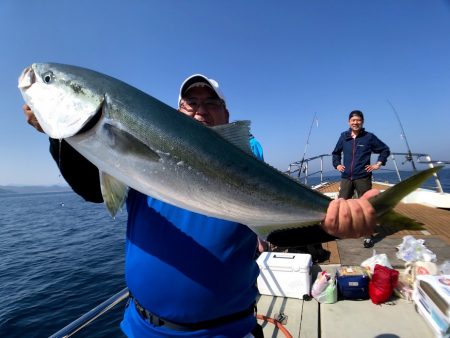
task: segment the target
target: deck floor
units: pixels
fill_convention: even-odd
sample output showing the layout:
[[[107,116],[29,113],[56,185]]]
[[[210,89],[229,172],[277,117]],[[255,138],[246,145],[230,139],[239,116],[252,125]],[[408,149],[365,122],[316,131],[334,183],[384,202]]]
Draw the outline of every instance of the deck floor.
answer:
[[[401,244],[404,236],[410,235],[417,239],[423,239],[426,247],[436,254],[439,263],[450,259],[450,211],[432,208],[417,204],[405,204],[401,203],[394,209],[401,214],[416,220],[423,225],[423,230],[398,230],[396,227],[387,225],[379,225],[376,231],[374,248],[379,254],[381,250],[390,252],[390,258],[394,259],[397,246]],[[362,239],[349,239],[347,240],[339,240],[323,243],[322,247],[330,253],[329,259],[320,263],[324,264],[349,264],[349,254],[355,260],[363,261],[373,251],[362,247]],[[349,248],[353,248],[353,251],[348,251]]]
[[[434,334],[428,323],[416,311],[413,303],[402,299],[395,299],[386,304],[376,305],[369,300],[359,301],[340,300],[333,304],[320,304],[314,299],[308,301],[292,298],[274,297],[267,295],[261,295],[257,305],[259,315],[263,315],[267,318],[277,318],[280,313],[285,316],[285,320],[276,326],[268,320],[258,319],[258,322],[262,325],[265,338],[280,338],[284,337],[303,338],[341,338],[354,337],[375,338],[386,337],[409,338],[432,338]]]
[[[376,230],[375,239],[377,243],[383,242],[398,245],[401,243],[404,236],[410,235],[418,239],[425,239],[425,246],[427,241],[435,246],[439,252],[438,260],[450,259],[450,253],[446,250],[441,250],[442,245],[450,245],[450,211],[426,206],[419,204],[411,204],[399,203],[393,210],[406,217],[413,219],[423,227],[419,230],[400,230],[396,226],[385,224],[378,225]],[[324,249],[330,252],[330,258],[322,263],[326,264],[341,264],[342,257],[345,253],[342,248],[350,245],[359,247],[357,240],[334,241],[322,244]],[[339,188],[339,182],[333,182],[317,189],[323,193],[336,193]],[[380,190],[385,190],[387,187],[374,182],[373,187]],[[391,239],[388,241],[383,239]]]
[[[334,304],[320,304],[314,300],[306,301],[298,299],[275,297],[264,295],[258,301],[258,313],[274,318],[281,312],[287,316],[284,327],[293,338],[313,337],[331,338],[350,337],[398,337],[419,338],[436,336],[427,322],[416,311],[413,303],[400,299],[395,299],[390,303],[378,305],[373,304],[370,300],[364,301],[355,301],[341,300]],[[312,267],[316,269],[330,271],[341,265],[358,265],[373,254],[374,250],[378,253],[386,253],[393,267],[399,269],[404,268],[404,262],[396,257],[397,246],[401,244],[404,236],[410,235],[418,239],[424,239],[425,246],[437,255],[437,264],[450,259],[450,211],[433,208],[417,204],[405,204],[401,203],[394,208],[398,213],[416,220],[424,227],[420,230],[401,230],[391,225],[379,225],[376,230],[374,247],[370,249],[364,248],[362,239],[353,239],[337,240],[321,244],[323,248],[329,252],[329,258]],[[284,333],[274,325],[262,320],[258,320],[263,326],[265,338],[286,337]],[[312,273],[312,281],[316,275]]]

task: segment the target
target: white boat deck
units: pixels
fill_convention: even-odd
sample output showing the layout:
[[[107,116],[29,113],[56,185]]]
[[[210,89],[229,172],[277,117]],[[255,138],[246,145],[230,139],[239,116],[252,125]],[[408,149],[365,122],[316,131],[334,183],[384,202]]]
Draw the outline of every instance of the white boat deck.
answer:
[[[375,305],[370,300],[360,301],[339,301],[333,304],[320,304],[314,299],[307,301],[291,298],[274,297],[262,295],[258,303],[258,313],[270,317],[274,317],[282,311],[288,318],[283,326],[293,338],[338,338],[357,337],[364,338],[379,337],[392,338],[396,337],[405,338],[421,338],[434,337],[434,333],[425,321],[416,311],[413,303],[398,298],[389,304]],[[259,320],[263,328],[265,338],[278,337],[287,337],[284,333],[273,324],[265,321]]]
[[[423,318],[416,312],[414,303],[401,299],[395,299],[391,302],[375,306],[370,300],[359,301],[341,300],[333,304],[320,304],[314,299],[307,301],[292,298],[276,297],[261,295],[257,305],[258,314],[271,318],[277,318],[280,312],[287,317],[282,327],[294,338],[345,338],[349,337],[372,338],[423,338],[434,337],[434,333]],[[273,324],[259,319],[258,321],[263,327],[265,338],[291,337]]]

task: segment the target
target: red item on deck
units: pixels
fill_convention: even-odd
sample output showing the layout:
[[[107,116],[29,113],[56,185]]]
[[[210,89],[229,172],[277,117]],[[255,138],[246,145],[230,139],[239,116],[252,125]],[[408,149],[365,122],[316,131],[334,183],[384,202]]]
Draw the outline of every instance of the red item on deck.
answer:
[[[394,289],[397,285],[398,281],[399,273],[397,270],[393,269],[377,264],[376,264],[374,269],[374,273],[369,283],[369,295],[371,299],[374,304],[380,304],[385,302],[389,300],[392,295]]]

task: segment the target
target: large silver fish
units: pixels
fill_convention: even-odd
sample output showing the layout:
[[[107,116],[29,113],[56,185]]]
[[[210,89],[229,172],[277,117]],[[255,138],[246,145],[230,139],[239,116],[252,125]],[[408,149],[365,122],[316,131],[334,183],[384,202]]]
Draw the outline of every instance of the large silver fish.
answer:
[[[243,121],[216,127],[206,127],[147,94],[121,81],[94,71],[74,66],[50,63],[32,64],[24,70],[19,79],[19,87],[26,102],[32,109],[44,131],[52,138],[63,139],[100,169],[103,196],[108,210],[114,215],[124,202],[128,187],[171,204],[202,214],[245,224],[263,238],[277,231],[308,226],[317,224],[324,218],[330,198],[303,185],[254,157],[249,147],[249,123]],[[385,213],[438,169],[434,168],[413,177],[371,200],[378,215]]]

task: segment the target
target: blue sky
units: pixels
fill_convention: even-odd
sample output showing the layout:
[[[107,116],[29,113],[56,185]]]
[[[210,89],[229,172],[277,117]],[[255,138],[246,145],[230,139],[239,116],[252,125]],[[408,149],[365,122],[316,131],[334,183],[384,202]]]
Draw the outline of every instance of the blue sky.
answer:
[[[391,101],[399,114],[412,151],[432,154],[433,159],[450,160],[450,4],[448,0],[361,0],[211,1],[129,0],[125,1],[65,0],[2,0],[0,4],[1,77],[0,82],[0,123],[2,130],[0,137],[0,185],[15,184],[62,184],[63,180],[48,152],[48,142],[45,135],[36,132],[26,124],[21,108],[23,101],[17,86],[17,79],[24,67],[34,62],[55,62],[78,65],[99,71],[120,79],[175,107],[180,83],[192,73],[202,73],[219,81],[227,99],[232,120],[251,119],[253,133],[263,145],[266,161],[281,170],[287,169],[288,164],[302,157],[313,117],[316,112],[320,123],[311,130],[307,156],[331,152],[340,133],[347,128],[347,117],[350,110],[359,109],[365,113],[365,126],[397,152],[406,152],[399,125],[387,100]]]

